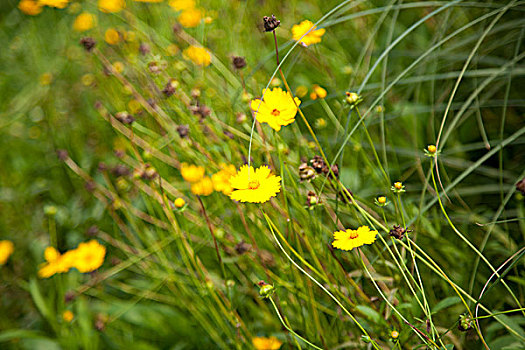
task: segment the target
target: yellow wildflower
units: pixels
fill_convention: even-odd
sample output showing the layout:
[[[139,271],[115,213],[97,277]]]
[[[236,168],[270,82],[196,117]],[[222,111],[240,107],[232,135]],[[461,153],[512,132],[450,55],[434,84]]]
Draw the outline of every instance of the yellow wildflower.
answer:
[[[198,9],[194,8],[190,8],[185,10],[179,15],[178,20],[180,24],[184,27],[189,28],[197,27],[200,23],[203,15],[202,13],[203,12]]]
[[[88,86],[92,85],[95,81],[95,78],[93,74],[89,73],[86,73],[88,74],[84,74],[81,78],[81,81],[84,86]]]
[[[79,272],[84,273],[91,272],[99,268],[103,264],[106,252],[106,248],[95,240],[91,240],[86,243],[80,243],[77,248],[73,251],[75,256],[73,260],[72,267],[76,268]]]
[[[13,252],[14,250],[14,245],[11,241],[7,240],[3,240],[1,241],[0,242],[0,265],[4,265]]]
[[[118,61],[112,64],[113,69],[118,73],[122,73],[124,70],[124,64],[122,62]]]
[[[126,5],[125,0],[98,0],[98,6],[99,10],[105,13],[115,13],[120,11],[126,7]]]
[[[280,88],[273,88],[275,89],[263,91],[263,99],[262,104],[260,99],[251,100],[251,108],[254,113],[257,120],[262,123],[268,123],[270,127],[277,131],[281,130],[281,126],[285,126],[294,122],[297,111],[297,107],[302,102],[296,97],[293,99],[289,92],[285,92]]]
[[[39,0],[39,4],[43,6],[47,6],[61,9],[65,8],[68,5],[69,1],[70,0]]]
[[[194,6],[196,5],[194,0],[170,0],[168,5],[178,11],[181,11],[189,9],[196,7]]]
[[[292,26],[292,36],[294,40],[298,41],[305,46],[321,42],[321,38],[325,33],[326,29],[316,29],[316,26],[314,26],[314,23],[308,20],[304,20],[300,24]],[[301,36],[308,32],[304,37]]]
[[[63,319],[67,322],[71,322],[73,320],[74,316],[74,314],[69,310],[65,310],[62,315]]]
[[[195,194],[196,195],[207,196],[213,193],[213,183],[210,177],[207,176],[203,178],[198,182],[194,183],[191,186],[191,192]]]
[[[191,183],[199,182],[204,176],[205,170],[203,166],[190,165],[186,163],[182,163],[180,168],[181,174],[184,179],[185,180]]]
[[[282,342],[278,339],[272,336],[273,337],[256,337],[252,338],[252,342],[255,349],[260,350],[278,350],[282,346]]]
[[[207,66],[211,63],[211,56],[207,50],[201,47],[194,46],[190,46],[183,51],[183,56],[198,65]]]
[[[172,56],[176,55],[179,51],[179,50],[178,46],[174,44],[170,44],[166,49],[169,55]]]
[[[68,251],[62,255],[53,247],[47,247],[44,252],[44,256],[47,262],[41,265],[38,272],[38,276],[41,278],[47,278],[52,276],[57,273],[63,273],[68,272],[72,265],[73,260],[76,259],[75,252],[73,251]]]
[[[319,98],[324,99],[327,95],[327,91],[323,88],[318,85],[314,85],[313,88],[313,90],[316,96],[316,98]]]
[[[21,0],[18,5],[19,10],[28,15],[38,15],[42,10],[42,4],[39,2],[35,0]]]
[[[135,0],[133,1],[139,2],[154,3],[162,2],[164,0]]]
[[[221,170],[212,176],[212,180],[215,191],[220,192],[228,196],[233,190],[230,184],[230,179],[236,172],[235,166],[231,165],[221,164]]]
[[[348,251],[354,248],[359,247],[365,244],[372,244],[375,240],[378,232],[374,230],[370,230],[369,226],[362,226],[355,230],[348,229],[344,231],[340,231],[334,232],[334,241],[331,245],[335,248]]]
[[[108,44],[113,45],[117,44],[120,40],[120,35],[118,31],[112,28],[106,30],[104,37],[105,40]]]
[[[180,208],[182,208],[186,203],[184,199],[180,197],[179,197],[175,199],[174,203],[175,207]]]
[[[297,87],[295,91],[295,95],[300,98],[304,97],[307,93],[308,92],[308,88],[306,86],[302,85],[301,85]]]
[[[244,165],[240,169],[235,175],[230,178],[230,184],[234,191],[230,194],[230,198],[234,200],[243,202],[262,203],[267,201],[272,197],[276,196],[280,189],[280,184],[281,178],[272,174],[270,170],[267,166],[262,166],[255,170],[252,166]]]
[[[436,153],[437,149],[435,145],[428,145],[427,148],[428,152],[430,152],[432,154]]]
[[[39,81],[40,79],[40,84],[44,86],[47,85],[51,84],[53,80],[53,76],[51,73],[47,72],[41,75]]]
[[[94,27],[95,22],[95,18],[92,14],[85,12],[83,12],[77,16],[74,22],[73,27],[74,30],[80,32],[86,31]]]

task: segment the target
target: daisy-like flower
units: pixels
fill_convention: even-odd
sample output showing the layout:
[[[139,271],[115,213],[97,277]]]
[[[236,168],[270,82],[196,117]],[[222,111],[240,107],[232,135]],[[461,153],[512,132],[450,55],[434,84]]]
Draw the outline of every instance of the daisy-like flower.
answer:
[[[194,0],[170,0],[169,2],[169,6],[178,11],[180,11],[190,9],[195,7],[195,5],[196,5]]]
[[[46,6],[62,9],[68,6],[69,0],[39,0],[39,4]]]
[[[105,13],[115,13],[120,11],[126,7],[126,3],[125,0],[98,0],[98,6],[99,10]]]
[[[349,229],[342,231],[338,231],[334,232],[334,240],[332,244],[333,247],[339,249],[348,251],[361,246],[365,244],[372,244],[375,240],[378,232],[374,230],[370,230],[369,226],[362,226],[355,230]]]
[[[60,254],[54,247],[47,247],[44,252],[44,256],[47,263],[43,263],[40,267],[37,275],[41,278],[48,278],[58,273],[63,273],[68,272],[72,265],[75,258],[75,251],[68,251],[64,254]]]
[[[186,163],[182,163],[180,168],[181,174],[184,179],[185,180],[191,183],[195,183],[201,181],[204,176],[205,171],[204,167],[195,165],[191,165]]]
[[[256,350],[277,350],[281,348],[282,342],[278,339],[272,336],[273,337],[256,337],[252,338],[252,342]]]
[[[314,26],[314,23],[308,20],[304,20],[299,24],[292,26],[292,36],[294,40],[298,41],[305,46],[321,42],[321,38],[325,33],[326,30],[324,28],[320,29],[316,29],[316,26]],[[301,39],[302,36],[310,30],[311,28],[312,30]]]
[[[221,164],[221,170],[213,175],[212,176],[212,180],[215,191],[220,192],[228,196],[233,190],[230,184],[230,179],[236,172],[235,166],[231,165]]]
[[[270,170],[267,166],[262,166],[255,170],[252,166],[244,165],[240,169],[235,175],[230,178],[230,184],[233,189],[230,195],[231,199],[242,202],[261,203],[268,201],[272,197],[276,196],[280,191],[280,184],[281,178],[272,174]]]
[[[92,14],[85,12],[84,12],[79,15],[76,18],[73,25],[73,29],[76,31],[81,32],[86,31],[94,27],[95,23],[95,18]]]
[[[271,90],[263,90],[263,100],[258,99],[252,100],[250,106],[257,120],[261,123],[266,123],[275,130],[278,131],[284,126],[288,125],[294,122],[296,113],[301,102],[297,97],[293,98],[289,92],[285,92],[280,88],[275,88]]]
[[[183,51],[183,57],[193,62],[198,65],[204,66],[208,66],[211,62],[211,56],[209,52],[204,48],[195,46],[190,46]]]
[[[21,0],[18,5],[19,10],[28,15],[37,15],[42,12],[42,7],[43,5],[35,0]]]
[[[192,184],[191,187],[191,192],[196,195],[205,196],[207,196],[213,193],[214,188],[213,183],[210,177],[206,176],[199,181]]]
[[[6,263],[9,257],[10,257],[14,250],[14,245],[11,241],[7,240],[3,240],[1,241],[0,242],[0,265],[2,265]]]
[[[106,248],[95,240],[92,240],[86,243],[80,243],[76,249],[69,252],[74,252],[74,257],[72,267],[75,267],[79,272],[84,273],[91,272],[99,268],[103,264],[106,252]]]
[[[185,10],[179,15],[178,20],[180,24],[184,27],[189,28],[197,27],[200,23],[203,16],[203,12],[198,9],[194,8],[190,8]]]

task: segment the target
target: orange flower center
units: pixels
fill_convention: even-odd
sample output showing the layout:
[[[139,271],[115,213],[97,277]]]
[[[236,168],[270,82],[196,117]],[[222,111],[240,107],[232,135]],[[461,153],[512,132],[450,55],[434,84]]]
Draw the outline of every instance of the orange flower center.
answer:
[[[272,109],[274,110],[270,113],[274,116],[278,116],[280,115],[280,111],[276,109]]]
[[[260,184],[259,181],[255,180],[248,182],[248,188],[251,189],[255,189],[259,188]]]
[[[349,239],[354,239],[358,237],[358,235],[357,230],[351,230],[349,233]]]

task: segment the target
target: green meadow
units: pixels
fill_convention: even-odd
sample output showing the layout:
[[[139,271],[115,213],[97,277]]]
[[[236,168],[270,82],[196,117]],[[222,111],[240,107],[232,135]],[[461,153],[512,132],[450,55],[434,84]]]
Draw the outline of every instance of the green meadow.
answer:
[[[525,347],[525,1],[278,0],[2,0],[0,12],[0,349],[139,349],[253,349],[257,350],[318,349],[496,349],[517,350]]]

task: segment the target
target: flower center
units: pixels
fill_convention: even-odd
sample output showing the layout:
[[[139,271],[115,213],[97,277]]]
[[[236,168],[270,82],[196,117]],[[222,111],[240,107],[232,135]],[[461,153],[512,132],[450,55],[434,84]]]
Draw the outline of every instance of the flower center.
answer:
[[[259,188],[260,184],[259,181],[255,180],[248,182],[248,188],[251,189],[255,189]]]
[[[272,109],[274,110],[270,113],[274,116],[278,116],[280,115],[280,111],[276,109]]]
[[[358,237],[358,235],[357,230],[353,230],[349,232],[349,239],[354,239]]]

